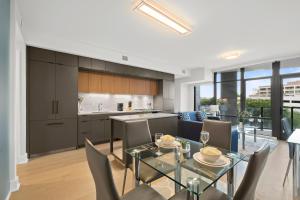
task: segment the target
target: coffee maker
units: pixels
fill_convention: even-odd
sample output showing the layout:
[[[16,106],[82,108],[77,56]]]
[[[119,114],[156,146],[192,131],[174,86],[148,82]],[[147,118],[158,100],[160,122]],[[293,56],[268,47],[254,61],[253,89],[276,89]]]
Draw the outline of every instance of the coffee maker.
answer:
[[[117,111],[123,111],[123,103],[117,103]]]

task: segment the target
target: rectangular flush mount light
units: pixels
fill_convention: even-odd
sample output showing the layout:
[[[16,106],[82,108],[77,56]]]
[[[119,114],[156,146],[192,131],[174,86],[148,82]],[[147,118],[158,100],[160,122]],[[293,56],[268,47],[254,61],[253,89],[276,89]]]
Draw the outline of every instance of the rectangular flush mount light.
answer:
[[[147,15],[153,18],[163,24],[173,29],[181,34],[187,34],[191,32],[191,30],[189,26],[179,18],[172,14],[161,6],[155,2],[150,0],[138,0],[134,5],[134,9]]]

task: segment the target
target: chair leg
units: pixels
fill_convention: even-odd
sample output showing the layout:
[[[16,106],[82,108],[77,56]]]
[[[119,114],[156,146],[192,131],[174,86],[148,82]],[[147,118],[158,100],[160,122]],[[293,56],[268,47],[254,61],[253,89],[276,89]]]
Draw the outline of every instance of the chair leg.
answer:
[[[287,169],[285,175],[283,183],[283,187],[284,187],[286,180],[287,177],[289,172],[292,160],[291,158],[288,163]]]
[[[124,176],[123,180],[122,193],[122,197],[124,194],[125,186],[127,174],[127,169],[129,168],[125,168]]]

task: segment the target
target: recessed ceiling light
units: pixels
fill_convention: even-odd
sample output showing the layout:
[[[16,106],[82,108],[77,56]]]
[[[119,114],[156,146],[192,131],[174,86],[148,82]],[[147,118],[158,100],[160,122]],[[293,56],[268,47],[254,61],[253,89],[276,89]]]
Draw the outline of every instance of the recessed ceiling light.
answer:
[[[184,22],[180,19],[162,7],[162,6],[151,0],[137,0],[134,5],[134,9],[142,13],[147,15],[165,25],[180,33],[181,34],[187,34],[191,32],[191,30],[189,26]]]
[[[231,51],[233,52],[228,52],[221,55],[222,58],[229,60],[236,59],[240,57],[241,53],[240,51]]]

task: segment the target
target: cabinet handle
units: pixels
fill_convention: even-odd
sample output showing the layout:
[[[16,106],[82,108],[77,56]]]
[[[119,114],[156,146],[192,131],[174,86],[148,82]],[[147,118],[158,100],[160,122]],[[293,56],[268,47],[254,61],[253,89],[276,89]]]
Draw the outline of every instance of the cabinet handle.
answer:
[[[86,135],[84,134],[88,134],[88,132],[81,132],[81,134]]]
[[[79,121],[82,123],[86,123],[90,121],[88,121]]]
[[[64,125],[64,123],[62,122],[55,122],[51,123],[48,123],[46,124],[50,126],[55,125]]]

